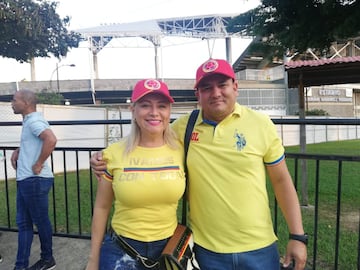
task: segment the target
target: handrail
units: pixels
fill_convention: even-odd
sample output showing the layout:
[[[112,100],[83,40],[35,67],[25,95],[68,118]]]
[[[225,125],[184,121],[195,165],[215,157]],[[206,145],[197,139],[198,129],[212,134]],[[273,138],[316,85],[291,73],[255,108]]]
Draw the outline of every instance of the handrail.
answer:
[[[360,118],[352,118],[330,119],[319,119],[311,118],[301,119],[297,118],[291,119],[276,118],[272,118],[273,124],[296,125],[304,124],[309,125],[360,125]],[[87,125],[110,124],[130,124],[132,120],[128,119],[121,119],[117,120],[70,120],[52,121],[48,121],[50,125]],[[23,122],[19,121],[0,121],[0,126],[21,126]],[[176,119],[171,119],[172,122]]]

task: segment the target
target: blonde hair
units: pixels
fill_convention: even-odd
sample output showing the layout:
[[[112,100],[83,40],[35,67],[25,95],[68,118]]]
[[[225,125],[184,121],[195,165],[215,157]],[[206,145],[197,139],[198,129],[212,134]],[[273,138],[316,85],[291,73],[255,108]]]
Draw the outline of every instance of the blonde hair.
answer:
[[[124,138],[126,146],[125,147],[124,155],[126,156],[130,154],[139,144],[140,140],[140,135],[141,131],[134,117],[134,114],[132,114],[131,127],[129,135]],[[174,149],[176,149],[179,147],[178,138],[176,134],[172,129],[169,124],[168,124],[164,131],[163,135],[165,144]],[[136,103],[132,105],[135,107]]]

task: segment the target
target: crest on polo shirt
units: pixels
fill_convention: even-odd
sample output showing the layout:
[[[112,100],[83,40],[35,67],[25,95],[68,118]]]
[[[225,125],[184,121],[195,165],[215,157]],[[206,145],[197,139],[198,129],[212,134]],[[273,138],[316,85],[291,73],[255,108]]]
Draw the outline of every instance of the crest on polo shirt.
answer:
[[[240,151],[246,146],[246,141],[245,136],[241,133],[238,132],[238,130],[235,130],[234,134],[234,138],[236,139],[235,145],[237,150]]]
[[[153,90],[159,90],[161,87],[161,83],[157,80],[153,79],[149,79],[144,82],[144,86],[146,89]]]
[[[204,63],[202,68],[203,72],[208,73],[215,71],[218,67],[219,65],[217,61],[213,59],[212,59],[208,60],[208,61]]]

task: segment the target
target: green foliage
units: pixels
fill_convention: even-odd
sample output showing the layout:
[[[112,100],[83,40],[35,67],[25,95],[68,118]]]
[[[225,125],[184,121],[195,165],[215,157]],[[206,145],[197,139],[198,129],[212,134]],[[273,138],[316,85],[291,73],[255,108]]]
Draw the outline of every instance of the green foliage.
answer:
[[[327,116],[329,115],[325,110],[321,109],[312,109],[314,110],[309,110],[305,112],[306,115],[321,116]]]
[[[21,62],[28,62],[35,57],[46,57],[53,55],[59,58],[66,55],[69,49],[73,47],[78,47],[80,39],[80,33],[70,32],[66,29],[70,21],[69,17],[61,19],[56,12],[57,3],[43,0],[5,0],[0,3],[0,55],[6,57],[15,59]]]
[[[62,94],[58,93],[50,92],[46,92],[44,91],[40,93],[36,93],[37,100],[39,104],[44,104],[59,105],[63,104],[64,98]]]
[[[329,113],[326,111],[322,109],[311,109],[313,110],[309,110],[305,111],[305,115],[310,116],[329,116]],[[298,111],[296,114],[295,112],[295,115],[299,115]]]
[[[275,0],[263,0],[260,6],[236,17],[230,22],[227,28],[228,32],[241,32],[247,35],[261,37],[261,45],[272,47],[274,56],[282,56],[286,52],[295,52],[304,53],[308,48],[312,48],[320,57],[327,53],[332,42],[355,37],[360,34],[360,2],[355,0],[351,1],[345,0],[326,0],[322,1],[314,0],[302,0],[304,1],[292,0],[281,1]]]

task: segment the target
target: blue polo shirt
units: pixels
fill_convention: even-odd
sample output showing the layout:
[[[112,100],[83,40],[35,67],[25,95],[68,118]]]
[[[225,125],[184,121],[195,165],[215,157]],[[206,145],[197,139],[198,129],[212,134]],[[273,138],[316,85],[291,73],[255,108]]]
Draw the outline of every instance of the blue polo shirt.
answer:
[[[40,112],[34,112],[29,114],[24,117],[22,131],[21,136],[19,157],[17,163],[17,182],[33,176],[46,177],[44,178],[53,177],[53,174],[47,162],[44,163],[44,166],[39,175],[35,175],[32,170],[32,166],[34,165],[38,158],[40,154],[42,148],[43,142],[38,136],[45,130],[50,128],[49,124],[44,118]]]

